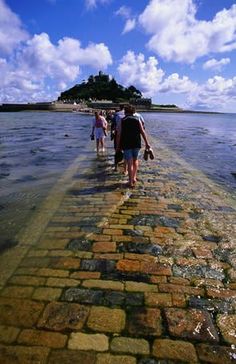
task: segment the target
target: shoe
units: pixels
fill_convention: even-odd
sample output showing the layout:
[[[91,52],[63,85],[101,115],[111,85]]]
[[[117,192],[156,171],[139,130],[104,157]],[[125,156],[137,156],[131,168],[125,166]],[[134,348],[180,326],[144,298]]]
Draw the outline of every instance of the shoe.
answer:
[[[148,152],[150,159],[153,160],[154,158],[154,154],[152,149],[150,148]]]
[[[146,162],[148,159],[149,152],[148,149],[145,149],[143,157]]]

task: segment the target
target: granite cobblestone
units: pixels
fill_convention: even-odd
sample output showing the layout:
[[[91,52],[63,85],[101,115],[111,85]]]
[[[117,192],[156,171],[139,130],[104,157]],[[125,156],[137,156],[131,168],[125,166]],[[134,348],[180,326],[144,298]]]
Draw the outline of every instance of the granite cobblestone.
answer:
[[[43,232],[35,242],[27,243],[28,248],[20,263],[13,269],[7,280],[0,284],[0,363],[51,363],[125,364],[232,363],[236,360],[236,323],[235,224],[236,210],[218,189],[216,194],[204,179],[198,178],[179,161],[174,160],[171,152],[161,147],[156,153],[159,162],[141,163],[139,179],[134,190],[127,190],[122,186],[126,178],[112,172],[112,161],[109,155],[95,161],[94,172],[91,176],[87,169],[73,177],[73,182]]]

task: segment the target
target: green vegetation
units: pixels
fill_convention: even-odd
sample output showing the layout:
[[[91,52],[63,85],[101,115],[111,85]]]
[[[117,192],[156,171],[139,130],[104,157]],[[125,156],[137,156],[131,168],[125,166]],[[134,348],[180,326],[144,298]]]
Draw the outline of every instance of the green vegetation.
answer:
[[[152,104],[152,108],[154,109],[155,108],[177,108],[179,107],[174,104]]]
[[[100,71],[98,75],[94,76],[93,75],[89,76],[88,80],[76,85],[70,89],[62,92],[58,100],[64,100],[77,101],[84,100],[82,101],[100,100],[104,99],[108,100],[112,100],[114,102],[126,102],[132,99],[142,99],[142,93],[133,86],[126,88],[120,85],[116,82],[114,78],[110,79],[108,75],[104,74]]]

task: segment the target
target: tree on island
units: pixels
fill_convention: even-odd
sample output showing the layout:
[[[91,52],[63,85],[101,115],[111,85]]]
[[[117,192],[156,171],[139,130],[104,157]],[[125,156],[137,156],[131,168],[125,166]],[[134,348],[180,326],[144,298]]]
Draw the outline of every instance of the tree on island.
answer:
[[[117,83],[115,79],[111,78],[107,75],[100,71],[98,75],[94,76],[90,75],[87,81],[83,81],[81,84],[77,84],[73,87],[61,93],[60,97],[57,99],[60,101],[66,100],[75,101],[82,100],[86,101],[95,100],[111,100],[114,102],[126,102],[132,99],[138,100],[142,98],[142,93],[132,85],[127,88]]]

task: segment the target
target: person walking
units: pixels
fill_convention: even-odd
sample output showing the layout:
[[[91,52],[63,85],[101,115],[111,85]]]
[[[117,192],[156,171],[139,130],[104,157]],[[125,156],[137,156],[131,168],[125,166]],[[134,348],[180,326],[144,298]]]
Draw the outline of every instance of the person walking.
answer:
[[[104,151],[105,149],[105,142],[104,144],[105,137],[107,134],[107,122],[104,116],[100,115],[98,111],[95,111],[95,117],[93,121],[92,128],[91,137],[92,141],[95,137],[96,141],[96,150],[98,155],[101,146],[101,150]]]
[[[125,108],[125,117],[121,120],[121,124],[120,129],[117,135],[117,151],[124,150],[124,158],[127,164],[128,168],[129,183],[128,184],[129,187],[133,188],[137,180],[137,173],[139,164],[138,157],[141,147],[141,135],[145,143],[145,149],[150,149],[150,145],[147,138],[142,122],[139,116],[135,114],[135,108],[128,104]]]
[[[120,106],[118,110],[116,110],[113,120],[114,135],[114,148],[116,152],[117,142],[117,140],[119,133],[120,135],[121,125],[122,120],[125,116],[124,104],[120,104]],[[128,173],[126,160],[124,160],[124,168],[123,172],[126,176]],[[115,171],[119,170],[118,169],[118,160],[120,160],[116,158],[117,154],[115,154]]]

